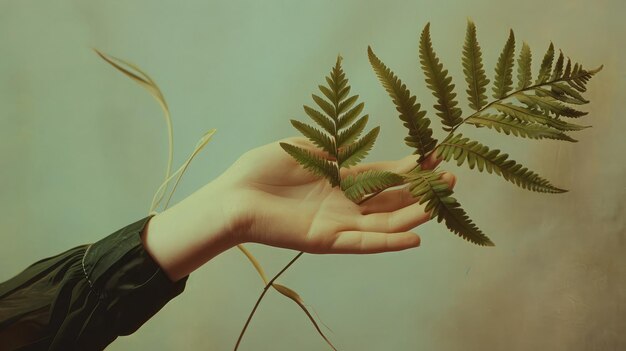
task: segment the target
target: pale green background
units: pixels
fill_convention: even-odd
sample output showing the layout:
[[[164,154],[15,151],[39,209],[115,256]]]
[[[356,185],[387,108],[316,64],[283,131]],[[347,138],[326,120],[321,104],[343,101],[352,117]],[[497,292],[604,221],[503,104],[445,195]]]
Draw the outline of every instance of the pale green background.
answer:
[[[0,5],[0,195],[0,281],[8,278],[36,260],[97,239],[146,215],[153,192],[160,183],[166,160],[166,137],[159,108],[147,93],[104,63],[89,49],[93,46],[141,65],[160,84],[173,112],[176,144],[175,159],[179,165],[205,130],[217,127],[218,133],[187,173],[175,199],[181,199],[218,175],[247,149],[295,134],[287,119],[306,119],[301,109],[341,52],[354,91],[362,96],[373,124],[383,126],[379,140],[368,160],[399,158],[411,152],[401,141],[405,133],[390,102],[367,63],[366,48],[369,43],[430,109],[434,99],[426,89],[417,59],[417,38],[422,27],[430,20],[435,48],[453,75],[463,107],[467,106],[459,58],[468,16],[476,22],[488,74],[492,77],[495,61],[511,27],[515,29],[519,45],[525,39],[534,50],[535,65],[551,41],[589,68],[604,64],[606,68],[589,84],[590,114],[583,122],[595,127],[576,134],[579,144],[517,139],[463,127],[466,133],[510,153],[513,157],[571,192],[559,196],[527,192],[496,177],[445,164],[459,177],[456,194],[474,220],[498,244],[494,249],[472,246],[433,222],[418,228],[423,247],[401,253],[367,256],[305,256],[281,280],[298,291],[333,331],[328,334],[342,350],[626,350],[626,237],[625,222],[626,138],[624,53],[624,1],[551,1],[273,1],[1,1]],[[192,274],[184,294],[175,299],[134,335],[118,339],[108,350],[230,350],[262,284],[241,253],[232,249]],[[271,292],[259,311],[240,350],[327,350],[298,307]],[[271,273],[278,269],[295,253],[279,249],[250,246]],[[443,135],[435,122],[437,136]]]

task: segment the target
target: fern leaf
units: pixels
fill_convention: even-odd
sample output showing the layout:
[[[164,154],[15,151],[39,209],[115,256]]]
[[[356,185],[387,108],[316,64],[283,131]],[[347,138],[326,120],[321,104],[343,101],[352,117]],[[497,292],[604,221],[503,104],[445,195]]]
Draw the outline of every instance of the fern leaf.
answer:
[[[320,112],[308,106],[304,105],[303,107],[306,114],[314,121],[330,134],[334,134],[334,129],[335,127],[333,121]]]
[[[554,48],[553,43],[550,43],[549,47],[546,53],[543,58],[539,73],[535,84],[539,84],[543,83],[549,79],[552,68],[552,65],[554,57]]]
[[[316,104],[325,112],[328,117],[332,118],[332,120],[336,122],[337,121],[337,117],[334,106],[322,98],[317,95],[313,94],[312,93],[312,97]]]
[[[560,78],[563,74],[564,55],[563,54],[561,50],[560,53],[556,63],[551,77],[550,78],[551,81],[554,81]]]
[[[443,130],[450,131],[462,122],[461,114],[463,112],[457,107],[458,103],[455,99],[456,95],[453,91],[455,85],[451,83],[452,78],[448,76],[448,71],[444,69],[433,49],[430,36],[430,23],[428,23],[423,30],[420,37],[420,48],[419,48],[421,67],[425,74],[427,85],[437,99],[437,104],[433,107],[438,111],[437,115],[441,118],[444,125]]]
[[[373,146],[378,135],[380,129],[379,127],[375,127],[363,137],[355,142],[344,147],[338,150],[338,160],[339,167],[349,167],[358,163],[366,156]]]
[[[552,89],[536,88],[535,89],[536,94],[540,96],[547,96],[557,100],[563,102],[570,104],[582,105],[587,103],[587,102],[576,99],[569,96],[565,94],[560,90],[552,85]]]
[[[419,197],[419,204],[427,202],[426,211],[430,213],[430,218],[437,218],[438,222],[444,221],[446,226],[449,230],[472,243],[483,246],[494,246],[494,244],[469,218],[456,199],[451,196],[453,193],[446,182],[441,179],[442,172],[437,172],[430,170],[423,170],[419,169],[409,174],[409,189],[413,197]]]
[[[395,173],[387,171],[373,170],[368,170],[354,175],[350,175],[341,180],[341,188],[347,198],[356,203],[360,202],[366,195],[381,191],[390,187],[402,184],[405,178]]]
[[[309,125],[292,119],[291,122],[294,127],[315,144],[327,152],[333,156],[335,148],[334,142],[328,135]]]
[[[534,123],[538,123],[549,126],[561,131],[575,131],[584,129],[589,127],[565,122],[558,119],[543,115],[524,107],[515,105],[508,103],[494,103],[493,107],[500,112],[523,121]]]
[[[530,48],[526,42],[523,42],[522,48],[517,62],[518,68],[518,72],[517,76],[518,80],[518,90],[524,89],[532,84],[532,74],[531,70],[532,54]]]
[[[486,87],[489,82],[483,68],[481,48],[477,40],[476,27],[472,21],[468,20],[462,60],[463,70],[468,87],[467,91],[470,109],[471,108],[477,111],[487,104]]]
[[[587,115],[587,112],[579,111],[569,107],[552,98],[526,94],[522,93],[517,93],[513,96],[519,101],[530,106],[537,106],[541,109],[545,111],[551,112],[557,116],[562,116],[575,118],[580,117]]]
[[[360,135],[364,129],[367,123],[369,116],[365,115],[358,120],[348,128],[339,133],[337,140],[337,147],[339,148],[351,143],[355,141]]]
[[[481,173],[484,168],[489,173],[494,173],[515,184],[522,188],[537,192],[554,193],[561,193],[567,191],[553,186],[546,180],[514,161],[508,159],[508,154],[501,154],[499,150],[489,150],[489,148],[475,141],[463,137],[462,134],[446,138],[435,150],[437,156],[442,158],[447,161],[453,159],[457,161],[457,165],[459,166],[466,162],[471,170],[476,166]]]
[[[349,111],[340,116],[338,121],[337,128],[339,130],[344,128],[349,124],[362,112],[364,107],[364,103],[360,103],[354,107]]]
[[[331,162],[313,154],[309,151],[305,149],[285,143],[280,142],[280,146],[306,169],[316,175],[326,177],[333,187],[339,185],[340,183],[339,173],[337,167]]]
[[[496,99],[503,99],[513,88],[513,82],[512,78],[514,62],[515,48],[515,39],[513,30],[510,30],[509,37],[499,57],[495,70],[495,77],[493,89],[493,97]]]
[[[374,53],[370,46],[368,49],[368,54],[369,60],[373,68],[381,83],[391,98],[395,106],[404,125],[408,130],[409,134],[405,139],[406,144],[416,149],[416,153],[421,156],[419,162],[428,153],[434,149],[437,141],[432,136],[433,132],[430,127],[430,120],[425,116],[426,112],[421,110],[421,105],[416,102],[416,97],[412,95],[406,86]]]
[[[511,135],[532,139],[550,139],[576,142],[576,140],[560,131],[540,124],[524,122],[512,117],[505,115],[478,115],[469,117],[465,122],[480,127],[486,127],[508,135],[513,134]]]
[[[574,89],[570,86],[564,83],[556,83],[551,84],[552,92],[565,97],[569,96],[573,100],[578,102],[578,104],[586,104],[590,102],[584,98],[578,91]],[[575,101],[571,103],[576,103]]]

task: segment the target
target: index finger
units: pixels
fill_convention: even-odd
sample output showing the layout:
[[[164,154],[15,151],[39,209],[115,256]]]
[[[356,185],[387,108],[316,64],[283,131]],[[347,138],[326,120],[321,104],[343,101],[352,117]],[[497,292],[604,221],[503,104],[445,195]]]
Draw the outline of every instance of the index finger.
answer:
[[[392,161],[382,161],[367,163],[356,165],[347,169],[342,169],[341,172],[342,178],[349,175],[353,175],[359,173],[369,170],[390,171],[396,173],[404,173],[408,172],[417,166],[419,157],[419,155],[410,155],[401,159]],[[436,157],[435,152],[433,152],[420,164],[422,169],[433,169],[443,160]]]

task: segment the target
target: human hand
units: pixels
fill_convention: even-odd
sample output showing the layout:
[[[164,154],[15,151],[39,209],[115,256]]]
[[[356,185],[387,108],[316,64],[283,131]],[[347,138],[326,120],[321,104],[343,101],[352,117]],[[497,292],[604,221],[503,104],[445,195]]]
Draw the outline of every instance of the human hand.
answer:
[[[346,198],[339,187],[332,187],[326,179],[316,176],[304,169],[280,147],[278,141],[251,150],[244,154],[228,169],[212,183],[221,189],[228,189],[230,208],[226,213],[237,213],[226,217],[233,218],[229,226],[235,243],[254,242],[312,253],[373,253],[402,250],[418,246],[420,242],[419,236],[409,230],[429,220],[429,214],[424,211],[425,204],[417,204],[419,199],[413,198],[406,187],[389,189],[358,205]],[[411,155],[400,160],[363,164],[340,170],[342,177],[370,169],[387,170],[399,173],[407,172],[416,166],[417,155]],[[295,137],[279,141],[306,148],[315,153],[321,152],[305,138]],[[422,168],[433,169],[440,161],[432,157],[422,163]],[[444,173],[444,180],[454,187],[455,178],[451,173]]]

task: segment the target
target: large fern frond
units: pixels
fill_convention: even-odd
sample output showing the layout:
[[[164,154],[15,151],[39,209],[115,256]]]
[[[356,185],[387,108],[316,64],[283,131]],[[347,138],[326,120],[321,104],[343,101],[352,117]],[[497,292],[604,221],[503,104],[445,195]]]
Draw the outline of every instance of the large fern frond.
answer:
[[[426,77],[426,82],[428,87],[437,99],[437,103],[433,107],[438,111],[437,115],[441,118],[444,125],[443,130],[450,131],[464,121],[461,119],[462,111],[457,107],[458,103],[455,99],[456,95],[453,91],[455,85],[452,82],[452,78],[448,76],[448,72],[440,62],[433,49],[430,34],[430,23],[428,23],[423,30],[420,37],[419,55],[422,69]]]
[[[458,166],[467,163],[470,169],[476,168],[482,172],[484,168],[488,173],[494,173],[515,184],[522,188],[538,192],[555,193],[567,192],[550,184],[550,182],[542,178],[533,172],[512,160],[508,159],[508,154],[500,153],[500,150],[491,150],[487,147],[475,141],[472,141],[468,138],[464,138],[462,134],[458,134],[447,138],[435,149],[437,156],[442,158],[448,162],[452,159],[456,160]]]
[[[427,202],[425,211],[430,213],[430,218],[437,218],[438,222],[444,221],[447,228],[461,237],[475,244],[483,246],[494,246],[494,244],[469,218],[456,199],[451,196],[453,193],[448,184],[440,178],[444,172],[438,172],[431,170],[426,170],[416,169],[406,175],[409,185],[409,190],[414,197],[419,197],[419,204]]]
[[[498,59],[495,71],[495,77],[493,89],[493,97],[496,99],[503,99],[513,88],[513,82],[512,78],[514,62],[515,48],[515,39],[513,30],[510,30],[509,36],[505,45]]]
[[[541,124],[525,122],[506,115],[501,115],[483,114],[469,117],[465,122],[480,127],[486,127],[508,135],[513,134],[511,135],[532,139],[546,139],[563,140],[572,142],[576,142],[576,140],[560,131]]]
[[[421,162],[426,154],[433,150],[437,141],[432,136],[433,132],[430,127],[430,120],[425,117],[426,112],[421,109],[421,105],[416,102],[416,97],[412,95],[406,86],[374,53],[370,46],[368,48],[368,54],[369,60],[373,68],[381,83],[391,98],[396,107],[396,110],[400,113],[399,117],[403,121],[403,125],[408,129],[408,135],[404,140],[407,145],[416,149],[415,153],[421,156],[418,162]]]
[[[401,175],[388,171],[372,170],[368,170],[357,174],[348,176],[341,181],[341,188],[347,198],[356,203],[358,203],[368,194],[375,193],[393,186],[399,185],[403,183],[404,179]]]
[[[486,87],[489,83],[483,68],[481,49],[476,36],[476,25],[470,20],[468,20],[465,42],[463,48],[463,55],[462,60],[463,70],[468,87],[467,91],[470,109],[471,108],[477,111],[487,104]]]

